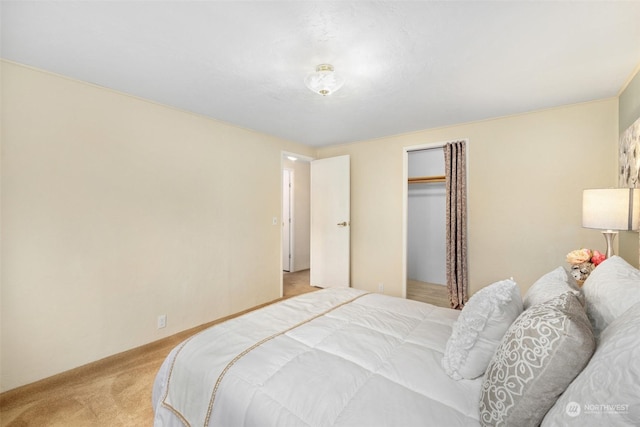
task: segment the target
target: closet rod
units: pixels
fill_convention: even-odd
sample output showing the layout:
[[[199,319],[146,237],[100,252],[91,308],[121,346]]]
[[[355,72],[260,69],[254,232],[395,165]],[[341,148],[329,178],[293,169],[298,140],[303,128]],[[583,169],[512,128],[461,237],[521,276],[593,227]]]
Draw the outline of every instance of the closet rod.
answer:
[[[445,175],[439,175],[437,176],[430,176],[412,177],[408,178],[408,184],[430,183],[446,182],[446,178]]]

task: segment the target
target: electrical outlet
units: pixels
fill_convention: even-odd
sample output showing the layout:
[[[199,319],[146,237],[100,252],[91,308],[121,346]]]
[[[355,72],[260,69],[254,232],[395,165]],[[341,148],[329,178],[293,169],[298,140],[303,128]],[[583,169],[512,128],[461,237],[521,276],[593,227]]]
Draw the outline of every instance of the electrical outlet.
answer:
[[[384,293],[384,285],[383,283],[379,283],[378,286],[378,292],[383,293]]]
[[[165,328],[166,326],[167,318],[166,314],[162,314],[157,317],[157,327],[158,329]]]

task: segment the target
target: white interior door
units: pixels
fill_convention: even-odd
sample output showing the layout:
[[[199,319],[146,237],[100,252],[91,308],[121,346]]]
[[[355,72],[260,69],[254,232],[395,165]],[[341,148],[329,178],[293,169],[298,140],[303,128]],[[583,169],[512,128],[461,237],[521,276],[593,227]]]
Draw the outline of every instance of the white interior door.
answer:
[[[350,287],[350,157],[347,155],[311,161],[311,221],[310,280],[312,286],[323,287]]]
[[[292,179],[293,171],[289,169],[283,169],[283,189],[282,193],[283,197],[282,218],[282,267],[283,271],[291,272],[292,268],[292,252],[291,248],[292,234],[291,225],[292,193]]]

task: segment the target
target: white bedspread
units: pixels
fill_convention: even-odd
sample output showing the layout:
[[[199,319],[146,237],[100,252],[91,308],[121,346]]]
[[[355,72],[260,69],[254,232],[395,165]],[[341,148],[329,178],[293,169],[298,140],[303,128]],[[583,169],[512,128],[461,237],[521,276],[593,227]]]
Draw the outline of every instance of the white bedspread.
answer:
[[[196,335],[174,349],[165,361],[156,379],[153,395],[156,427],[189,426],[221,427],[252,426],[477,426],[481,379],[456,381],[448,377],[441,366],[443,350],[459,312],[413,301],[376,294],[368,294],[351,288],[321,290],[283,301],[213,327]]]

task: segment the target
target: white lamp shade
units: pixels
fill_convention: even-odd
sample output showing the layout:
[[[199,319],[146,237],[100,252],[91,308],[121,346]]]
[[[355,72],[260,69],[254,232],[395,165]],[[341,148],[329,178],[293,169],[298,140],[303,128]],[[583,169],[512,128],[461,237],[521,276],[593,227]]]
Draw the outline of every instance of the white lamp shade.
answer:
[[[640,227],[640,189],[621,188],[619,189],[589,189],[583,191],[583,204],[582,221],[583,227],[590,228],[608,230],[638,230]]]

